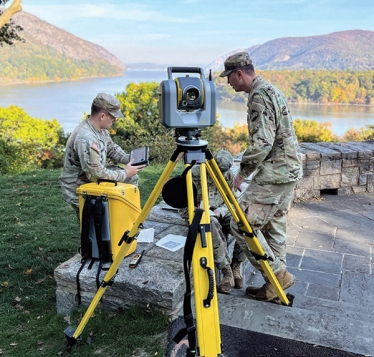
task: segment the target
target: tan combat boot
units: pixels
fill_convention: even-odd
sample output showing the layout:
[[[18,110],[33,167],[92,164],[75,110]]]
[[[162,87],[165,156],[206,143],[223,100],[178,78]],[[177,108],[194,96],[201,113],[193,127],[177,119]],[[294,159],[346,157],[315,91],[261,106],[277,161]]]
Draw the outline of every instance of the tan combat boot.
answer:
[[[256,296],[260,289],[262,289],[262,287],[253,287],[249,286],[246,288],[245,295],[245,296],[255,299],[256,299]]]
[[[233,261],[231,265],[232,270],[234,278],[234,288],[237,289],[241,289],[243,286],[243,278],[241,275],[240,265],[241,263],[237,261]]]
[[[231,290],[231,288],[235,285],[233,273],[230,265],[226,266],[221,270],[223,277],[223,278],[218,286],[217,284],[217,292],[220,293],[229,294]]]
[[[267,301],[271,301],[277,299],[277,295],[270,282],[267,281],[257,292],[255,296],[257,300]],[[283,290],[285,290],[293,285],[295,281],[295,277],[286,270],[284,269],[283,269],[278,272],[274,275],[277,279]],[[253,293],[255,288],[251,288],[251,289],[247,288],[246,293],[247,296],[250,296],[251,291],[247,291],[252,289],[252,294]]]

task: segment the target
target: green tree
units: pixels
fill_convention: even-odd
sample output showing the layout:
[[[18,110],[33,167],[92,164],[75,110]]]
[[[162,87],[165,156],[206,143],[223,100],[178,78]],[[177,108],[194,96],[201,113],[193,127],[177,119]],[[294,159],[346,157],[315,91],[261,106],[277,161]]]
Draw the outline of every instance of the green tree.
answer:
[[[2,173],[17,173],[24,172],[39,168],[52,167],[60,167],[62,164],[64,134],[61,126],[56,119],[51,121],[47,121],[29,116],[24,110],[16,106],[11,106],[8,108],[0,108],[0,162],[5,163],[1,170]]]

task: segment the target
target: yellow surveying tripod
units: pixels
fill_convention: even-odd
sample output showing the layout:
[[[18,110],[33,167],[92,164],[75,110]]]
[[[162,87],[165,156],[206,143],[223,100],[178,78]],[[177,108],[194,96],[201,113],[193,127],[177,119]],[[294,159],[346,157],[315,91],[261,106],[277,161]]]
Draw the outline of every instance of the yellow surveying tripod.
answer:
[[[213,180],[232,215],[233,219],[237,222],[251,252],[259,261],[262,268],[277,294],[278,298],[282,304],[290,306],[292,305],[276,278],[258,241],[235,197],[223,176],[209,149],[207,141],[197,139],[193,141],[177,139],[177,147],[170,159],[131,230],[125,233],[120,243],[120,248],[112,264],[101,282],[100,286],[76,330],[70,326],[64,331],[70,348],[78,341],[85,327],[106,290],[108,286],[112,285],[117,271],[122,261],[126,256],[132,243],[139,233],[139,228],[147,217],[166,184],[173,181],[170,177],[179,159],[183,157],[186,168],[182,175],[185,192],[173,192],[171,196],[186,195],[185,199],[188,207],[190,230],[186,242],[184,257],[187,290],[185,295],[184,306],[184,315],[186,326],[173,340],[180,339],[188,333],[189,347],[187,351],[187,357],[203,356],[208,357],[216,357],[221,355],[221,342],[217,295],[215,285],[214,263],[210,222],[207,176],[207,172]],[[190,168],[196,164],[200,165],[200,174],[203,205],[202,209],[195,209],[195,193]],[[192,295],[187,278],[192,266],[194,301],[196,316],[196,328],[193,319],[192,310],[188,302]],[[178,185],[179,190],[183,191],[183,187]]]

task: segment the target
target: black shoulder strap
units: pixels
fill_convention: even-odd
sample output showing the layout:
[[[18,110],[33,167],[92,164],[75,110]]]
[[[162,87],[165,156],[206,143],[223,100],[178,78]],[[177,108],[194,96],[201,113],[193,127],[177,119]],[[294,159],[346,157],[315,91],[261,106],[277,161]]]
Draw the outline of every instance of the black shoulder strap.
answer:
[[[81,252],[82,259],[84,259],[91,256],[92,246],[91,240],[89,238],[89,233],[91,214],[91,197],[87,196],[85,200],[82,213],[81,232],[81,249],[80,254]]]
[[[184,315],[184,320],[186,324],[186,327],[182,329],[177,333],[173,339],[174,342],[179,343],[187,333],[188,337],[189,348],[187,350],[187,357],[192,357],[196,356],[196,337],[195,333],[196,329],[194,323],[191,305],[191,292],[190,273],[193,253],[195,245],[197,235],[199,231],[199,227],[202,215],[204,211],[200,209],[195,209],[195,214],[189,229],[184,249],[184,255],[183,260],[185,277],[186,285],[186,291],[184,295],[183,309]]]
[[[103,202],[102,197],[98,197],[95,202],[94,215],[94,221],[96,238],[98,247],[99,255],[99,260],[103,262],[103,263],[112,262],[112,258],[110,240],[103,240],[102,234],[103,224],[103,219],[105,219],[105,210]]]
[[[77,293],[75,297],[75,299],[77,303],[78,306],[81,305],[81,301],[80,286],[80,274],[85,265],[87,261],[87,259],[82,259],[81,265],[77,273],[76,278],[77,289]]]
[[[82,257],[81,261],[81,265],[77,272],[76,276],[77,292],[75,299],[76,299],[78,305],[82,304],[81,303],[80,284],[80,274],[86,263],[88,258],[91,254],[92,246],[91,240],[89,238],[89,228],[91,216],[91,197],[87,196],[85,200],[82,213],[81,232],[81,242],[80,253]]]

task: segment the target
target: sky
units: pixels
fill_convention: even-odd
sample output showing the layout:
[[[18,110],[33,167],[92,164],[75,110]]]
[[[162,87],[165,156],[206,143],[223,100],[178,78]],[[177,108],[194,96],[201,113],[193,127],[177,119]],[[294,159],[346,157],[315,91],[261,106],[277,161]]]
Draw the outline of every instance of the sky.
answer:
[[[368,0],[219,0],[140,0],[136,1],[118,0],[89,1],[85,0],[23,0],[21,5],[24,10],[44,20],[81,38],[102,46],[115,55],[125,64],[148,62],[170,66],[205,66],[218,57],[232,51],[243,49],[282,37],[303,37],[328,34],[334,32],[357,29],[374,31],[374,0]]]

